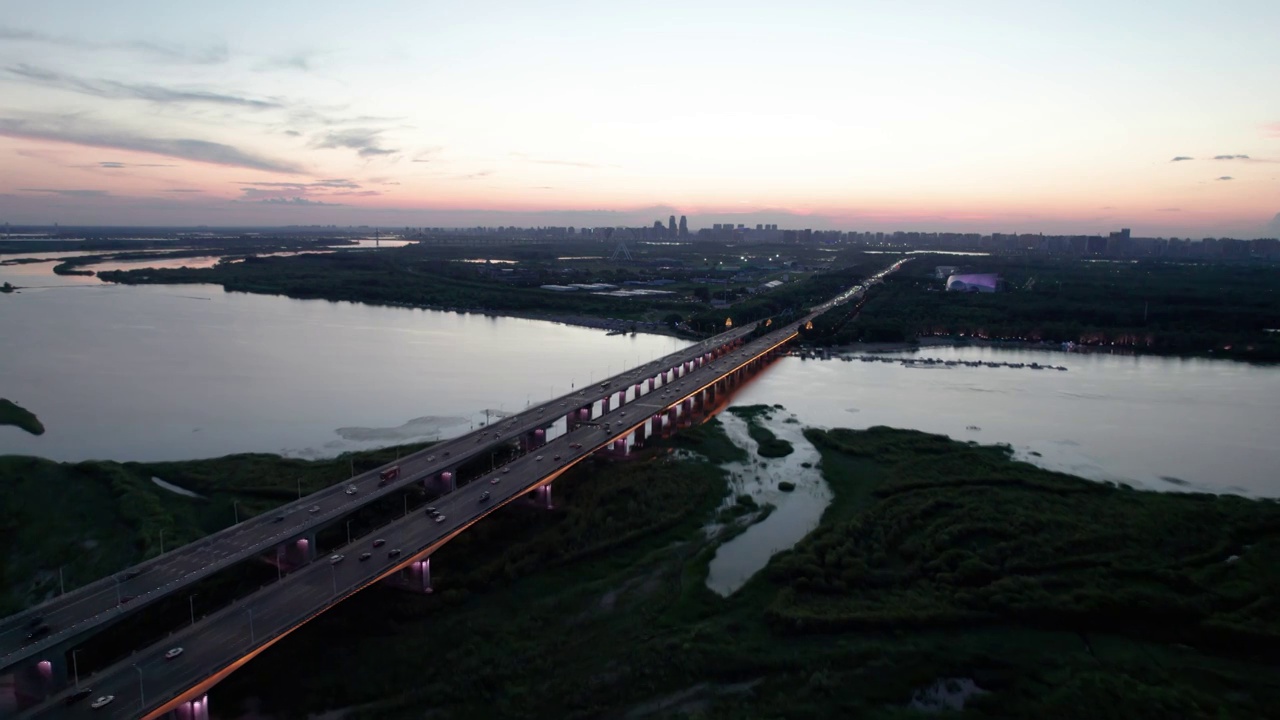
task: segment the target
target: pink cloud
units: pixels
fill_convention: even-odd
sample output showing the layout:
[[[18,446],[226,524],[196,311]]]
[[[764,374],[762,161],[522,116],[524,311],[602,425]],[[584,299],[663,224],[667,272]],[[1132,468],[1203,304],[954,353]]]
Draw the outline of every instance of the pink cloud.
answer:
[[[1273,122],[1263,126],[1264,133],[1269,137],[1280,138],[1280,122]]]

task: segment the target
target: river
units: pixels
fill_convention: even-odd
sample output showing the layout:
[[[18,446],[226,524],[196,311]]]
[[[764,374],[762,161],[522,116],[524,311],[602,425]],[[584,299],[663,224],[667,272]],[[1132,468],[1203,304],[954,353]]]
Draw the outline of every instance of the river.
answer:
[[[462,432],[483,421],[485,409],[508,412],[682,347],[684,342],[663,336],[607,336],[601,331],[536,321],[223,292],[216,286],[115,286],[93,278],[51,276],[48,265],[0,266],[0,280],[26,286],[57,286],[0,296],[0,394],[38,414],[48,431],[38,438],[11,427],[0,427],[0,453],[26,453],[64,460],[99,458],[130,460],[186,459],[249,451],[281,452],[305,458]],[[741,390],[734,404],[781,403],[803,423],[825,427],[889,426],[918,429],[984,443],[1009,442],[1023,460],[1095,479],[1117,480],[1148,488],[1280,496],[1280,444],[1273,441],[1280,414],[1280,369],[1225,361],[941,346],[922,350],[920,357],[1064,365],[1068,372],[1002,368],[914,369],[891,363],[783,358]]]

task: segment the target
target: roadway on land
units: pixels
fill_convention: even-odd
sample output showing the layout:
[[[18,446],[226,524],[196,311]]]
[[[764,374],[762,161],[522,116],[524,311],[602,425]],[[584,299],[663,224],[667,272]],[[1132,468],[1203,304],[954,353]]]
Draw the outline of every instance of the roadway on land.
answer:
[[[276,509],[245,520],[209,536],[72,591],[0,621],[0,670],[6,669],[107,622],[114,621],[218,571],[324,527],[379,498],[403,491],[422,479],[458,467],[494,443],[487,435],[500,425],[500,442],[542,427],[562,418],[571,410],[584,407],[741,337],[750,327],[731,330],[607,379],[608,387],[598,384],[540,404],[454,439],[444,441],[398,460],[400,478],[378,488],[379,468],[318,491]],[[26,638],[32,628],[40,624],[48,625],[52,632],[31,642]],[[358,491],[347,496],[345,488],[353,483]]]
[[[434,505],[446,519],[437,523],[418,510],[354,541],[339,552],[343,557],[335,562],[324,556],[270,585],[82,681],[81,686],[93,687],[93,694],[68,708],[63,702],[75,689],[68,688],[49,702],[18,715],[23,718],[86,717],[130,718],[148,714],[238,667],[275,641],[355,592],[406,567],[497,508],[545,484],[565,470],[714,383],[733,370],[789,341],[804,319],[750,343],[649,392],[643,387],[641,396],[519,458],[438,499]],[[585,391],[564,400],[566,407],[582,407],[591,394]],[[113,695],[115,700],[97,711],[89,707],[95,697]],[[181,655],[167,660],[164,655],[174,647],[183,647]],[[504,422],[498,429],[507,433],[510,422]],[[372,545],[377,538],[386,541],[379,548]],[[372,554],[366,561],[358,558],[364,551]]]

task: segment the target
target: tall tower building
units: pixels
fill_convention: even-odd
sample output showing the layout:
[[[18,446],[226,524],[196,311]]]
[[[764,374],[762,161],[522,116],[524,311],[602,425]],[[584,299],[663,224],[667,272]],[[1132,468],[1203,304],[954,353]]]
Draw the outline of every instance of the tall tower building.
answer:
[[[677,228],[676,219],[674,215],[670,215],[668,223],[668,229],[669,237],[673,237],[673,238],[677,236]]]
[[[688,228],[686,216],[682,215],[679,221],[679,237],[688,237]]]

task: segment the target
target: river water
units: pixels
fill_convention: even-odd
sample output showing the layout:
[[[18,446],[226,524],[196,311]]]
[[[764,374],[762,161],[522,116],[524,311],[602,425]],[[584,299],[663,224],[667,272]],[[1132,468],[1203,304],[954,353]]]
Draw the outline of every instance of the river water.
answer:
[[[0,426],[0,453],[30,453],[58,459],[183,459],[249,451],[283,452],[304,457],[331,456],[341,451],[462,432],[484,419],[484,409],[510,411],[684,346],[683,342],[659,336],[607,336],[600,331],[527,320],[228,293],[214,286],[113,286],[91,277],[55,276],[45,264],[0,267],[0,281],[38,288],[0,297],[0,394],[35,412],[49,430],[41,437]],[[859,428],[880,425],[919,429],[983,443],[1009,442],[1024,460],[1081,475],[1163,490],[1191,489],[1280,497],[1280,444],[1273,439],[1280,422],[1280,369],[1223,361],[943,346],[922,350],[920,357],[1064,365],[1068,372],[999,368],[914,369],[895,364],[782,358],[740,391],[734,404],[781,403],[805,425]]]
[[[10,426],[0,427],[0,454],[23,453],[58,459],[164,460],[209,457],[252,450],[315,458],[346,451],[453,435],[485,422],[485,410],[509,412],[599,378],[674,351],[688,343],[661,335],[607,336],[603,331],[528,320],[224,292],[217,286],[114,286],[89,278],[47,278],[55,287],[0,296],[0,394],[37,414],[48,431],[38,438]],[[25,271],[33,266],[8,266],[0,271]],[[16,284],[35,285],[33,276]]]

